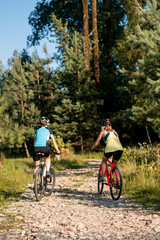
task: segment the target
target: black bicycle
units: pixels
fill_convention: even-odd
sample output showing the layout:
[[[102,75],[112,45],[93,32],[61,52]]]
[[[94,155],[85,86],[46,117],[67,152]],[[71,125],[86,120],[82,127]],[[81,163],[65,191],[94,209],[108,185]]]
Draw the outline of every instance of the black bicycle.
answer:
[[[42,199],[43,195],[47,197],[51,195],[54,189],[55,183],[55,172],[53,168],[52,167],[50,168],[51,176],[47,177],[46,174],[45,157],[44,158],[45,154],[43,153],[39,152],[35,154],[40,157],[40,163],[39,167],[36,171],[35,175],[34,188],[35,198],[36,196],[37,201],[40,201]],[[53,153],[58,155],[59,153],[55,152]]]

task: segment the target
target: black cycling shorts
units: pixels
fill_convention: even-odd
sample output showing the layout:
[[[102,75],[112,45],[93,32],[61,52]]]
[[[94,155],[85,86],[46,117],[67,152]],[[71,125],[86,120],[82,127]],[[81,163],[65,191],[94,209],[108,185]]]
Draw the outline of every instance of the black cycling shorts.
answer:
[[[113,156],[115,161],[116,159],[118,161],[122,155],[123,151],[121,150],[117,150],[119,151],[112,152],[104,153],[104,156],[109,159],[109,157],[110,159],[112,155]]]
[[[33,160],[35,161],[37,161],[41,158],[35,154],[39,152],[44,153],[45,157],[47,157],[51,154],[51,150],[50,150],[49,146],[45,146],[47,147],[34,147],[33,154]]]

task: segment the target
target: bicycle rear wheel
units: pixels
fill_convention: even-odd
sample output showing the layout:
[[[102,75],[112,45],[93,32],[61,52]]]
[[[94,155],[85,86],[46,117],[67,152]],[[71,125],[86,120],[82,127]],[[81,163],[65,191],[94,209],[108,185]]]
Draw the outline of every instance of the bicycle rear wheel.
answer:
[[[38,202],[39,201],[42,199],[43,192],[42,179],[42,169],[40,168],[38,169],[37,170],[35,176],[35,181],[34,186],[35,196]]]
[[[54,189],[55,183],[55,172],[53,168],[50,168],[51,176],[50,178],[45,177],[44,182],[44,188],[43,192],[44,196],[50,196],[52,193]]]
[[[113,200],[118,200],[120,198],[122,190],[122,178],[120,170],[117,166],[115,166],[112,171],[112,172],[110,176],[111,185],[110,186],[110,193]]]

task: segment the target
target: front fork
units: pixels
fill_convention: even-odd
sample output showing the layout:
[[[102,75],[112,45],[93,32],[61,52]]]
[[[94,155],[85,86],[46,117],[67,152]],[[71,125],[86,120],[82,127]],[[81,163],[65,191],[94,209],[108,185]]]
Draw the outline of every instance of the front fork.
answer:
[[[106,172],[107,182],[105,184],[110,185],[110,179],[108,171],[108,168],[106,164]],[[102,163],[100,166],[98,177],[99,179],[101,177],[102,167]],[[108,184],[107,183],[108,181]]]
[[[42,187],[44,184],[44,180],[46,176],[46,172],[45,159],[42,163],[43,167],[42,178]]]

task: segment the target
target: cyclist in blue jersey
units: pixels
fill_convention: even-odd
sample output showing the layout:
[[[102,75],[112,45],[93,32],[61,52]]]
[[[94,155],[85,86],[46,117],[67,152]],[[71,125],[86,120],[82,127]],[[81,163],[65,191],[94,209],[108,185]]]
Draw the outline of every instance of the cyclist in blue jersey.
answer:
[[[54,138],[52,130],[48,128],[49,119],[46,117],[41,117],[40,120],[41,126],[38,130],[37,128],[34,139],[34,148],[33,153],[34,165],[34,169],[33,178],[35,175],[35,173],[40,164],[39,159],[40,161],[40,157],[37,156],[36,153],[40,152],[45,154],[46,174],[48,177],[52,175],[51,174],[49,170],[50,168],[50,162],[51,162],[50,158],[51,152],[48,142],[49,139],[51,139],[54,149],[55,147],[56,152],[60,154],[57,144]]]
[[[117,165],[117,163],[121,156],[123,152],[123,148],[118,135],[116,131],[112,129],[111,124],[109,119],[103,119],[101,125],[101,131],[97,139],[91,148],[91,151],[98,145],[99,141],[103,138],[105,143],[105,147],[104,154],[102,161],[102,176],[101,181],[104,182],[107,180],[105,178],[104,179],[107,160],[108,159],[112,156],[113,156],[113,160],[114,165]]]

